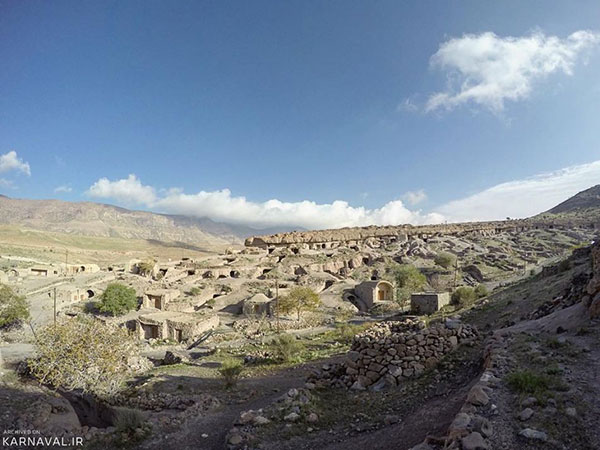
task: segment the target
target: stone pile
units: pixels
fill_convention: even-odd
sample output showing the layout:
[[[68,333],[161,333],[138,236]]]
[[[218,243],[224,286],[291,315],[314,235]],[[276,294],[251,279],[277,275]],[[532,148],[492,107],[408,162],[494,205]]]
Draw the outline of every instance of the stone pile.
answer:
[[[344,362],[337,364],[327,364],[309,377],[318,387],[339,386],[360,390],[370,387],[375,390],[386,385],[395,386],[404,379],[419,376],[427,369],[435,366],[442,357],[456,348],[460,343],[473,340],[479,335],[475,328],[450,319],[443,323],[427,327],[422,322],[408,319],[404,321],[381,323],[356,336]]]
[[[226,442],[228,449],[255,448],[259,447],[256,435],[257,428],[273,423],[277,426],[285,423],[287,427],[294,423],[299,423],[309,425],[307,431],[311,431],[320,418],[313,410],[313,396],[309,389],[313,387],[308,383],[306,388],[292,388],[275,401],[263,409],[243,411],[232,429],[230,429],[226,437]]]

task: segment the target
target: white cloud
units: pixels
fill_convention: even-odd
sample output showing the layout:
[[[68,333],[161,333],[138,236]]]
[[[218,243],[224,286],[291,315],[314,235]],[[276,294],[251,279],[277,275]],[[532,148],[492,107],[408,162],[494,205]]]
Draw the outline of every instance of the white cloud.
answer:
[[[63,185],[56,187],[54,190],[55,193],[68,193],[72,192],[72,188],[70,186],[66,185]]]
[[[452,221],[499,220],[507,217],[522,218],[534,215],[548,210],[577,193],[600,183],[600,160],[587,164],[569,167],[558,171],[542,174],[526,179],[502,183],[465,198],[450,202],[436,209],[436,212]]]
[[[427,195],[423,189],[419,189],[421,190],[413,191],[409,191],[404,194],[402,198],[408,203],[413,206],[418,204],[421,203],[427,199]]]
[[[2,178],[0,178],[0,188],[14,189],[14,185],[12,181]]]
[[[10,152],[0,155],[0,173],[5,172],[12,171],[16,171],[31,175],[30,166],[28,162],[25,162],[21,159],[20,159],[15,151],[8,151]]]
[[[233,196],[228,189],[210,192],[202,191],[195,194],[187,194],[179,189],[160,190],[160,196],[153,187],[142,184],[134,174],[125,179],[111,181],[106,178],[101,178],[89,188],[86,194],[98,198],[110,198],[129,205],[142,205],[153,210],[167,213],[188,215],[198,217],[209,217],[213,220],[247,225],[259,228],[274,226],[299,227],[310,229],[335,228],[350,226],[380,225],[410,223],[417,224],[441,222],[445,219],[437,214],[423,214],[419,211],[411,211],[399,200],[392,201],[377,209],[350,206],[346,201],[337,201],[327,204],[319,204],[313,201],[285,202],[275,199],[264,202],[252,202],[241,196]]]
[[[518,218],[528,217],[547,210],[579,192],[600,183],[600,160],[591,163],[572,167],[523,179],[499,184],[467,197],[449,202],[428,213],[407,208],[402,200],[395,200],[375,209],[351,206],[345,201],[338,200],[327,204],[320,204],[313,201],[285,202],[275,199],[262,202],[252,202],[241,196],[233,196],[229,189],[209,192],[203,191],[190,195],[177,188],[159,190],[144,184],[133,174],[124,179],[112,181],[101,177],[86,193],[92,197],[111,199],[126,205],[137,205],[159,212],[209,218],[218,221],[261,228],[279,226],[318,229],[373,225],[424,224],[489,220],[500,220],[507,217]],[[427,197],[423,189],[405,194],[405,201],[411,198],[418,203]]]
[[[134,174],[130,174],[128,178],[115,181],[111,181],[107,178],[101,178],[92,185],[86,192],[87,195],[97,198],[111,198],[128,205],[144,205],[151,206],[157,199],[154,188],[142,185],[140,181]]]
[[[500,37],[490,31],[480,34],[466,34],[459,38],[453,38],[441,44],[439,50],[431,57],[430,66],[446,70],[448,75],[448,85],[445,91],[436,93],[430,96],[425,107],[426,112],[442,108],[451,109],[462,104],[471,102],[487,108],[497,113],[502,111],[506,100],[516,101],[527,98],[531,93],[534,82],[556,72],[572,75],[574,66],[581,53],[600,43],[600,33],[582,30],[574,33],[564,39],[554,36],[547,36],[541,32],[535,32],[528,36],[518,37]]]

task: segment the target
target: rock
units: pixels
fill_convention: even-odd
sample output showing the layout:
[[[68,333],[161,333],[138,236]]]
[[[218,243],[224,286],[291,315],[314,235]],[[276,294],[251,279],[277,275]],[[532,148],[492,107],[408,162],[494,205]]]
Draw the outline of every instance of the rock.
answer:
[[[370,389],[371,390],[374,392],[378,392],[386,388],[387,384],[385,378],[381,378],[381,379],[371,386]]]
[[[180,353],[176,353],[172,351],[167,351],[162,361],[162,365],[171,365],[189,362],[189,358],[184,354]]]
[[[257,426],[260,426],[265,425],[271,422],[270,420],[263,416],[256,416],[253,421],[253,424]]]
[[[385,425],[389,425],[394,424],[400,422],[400,417],[397,415],[386,415],[384,419],[384,423]]]
[[[531,408],[525,408],[525,409],[521,411],[518,417],[520,421],[526,421],[530,419],[533,416],[534,412]]]
[[[575,408],[571,407],[567,408],[566,407],[565,412],[566,414],[571,417],[575,417],[577,416],[577,412]]]
[[[593,319],[600,316],[600,293],[598,293],[593,299],[590,305],[589,310],[590,318]]]
[[[255,420],[256,416],[256,413],[252,410],[248,410],[250,411],[245,411],[241,413],[240,418],[238,422],[241,424],[246,424],[251,422]]]
[[[243,439],[241,435],[239,434],[234,434],[232,435],[231,435],[228,441],[229,444],[234,445],[238,445],[242,443],[243,441]]]
[[[529,407],[534,405],[537,404],[537,399],[534,397],[528,397],[522,401],[521,406],[525,407]]]
[[[309,390],[311,390],[315,389],[316,385],[314,383],[308,382],[306,383],[305,384],[305,388]]]
[[[544,432],[529,428],[525,428],[519,432],[519,436],[525,437],[527,439],[545,441],[547,440],[547,434]]]
[[[462,449],[465,450],[487,450],[489,447],[479,432],[473,432],[466,436],[461,439]]]
[[[361,384],[360,380],[357,380],[351,385],[350,389],[355,390],[366,390],[366,387]]]
[[[307,416],[306,421],[310,423],[314,423],[318,422],[318,415],[315,413],[311,413]]]
[[[449,429],[454,431],[455,430],[462,430],[467,429],[471,421],[471,417],[467,414],[462,412],[458,414],[457,414],[455,418],[451,424]]]
[[[489,404],[489,397],[480,385],[475,385],[469,392],[467,398],[467,402],[473,405],[478,406],[483,406]]]
[[[299,393],[297,389],[293,388],[289,390],[287,394],[289,396],[287,397],[293,398],[297,397]]]
[[[300,416],[298,413],[294,412],[292,412],[284,417],[284,420],[288,422],[295,422],[299,420]]]

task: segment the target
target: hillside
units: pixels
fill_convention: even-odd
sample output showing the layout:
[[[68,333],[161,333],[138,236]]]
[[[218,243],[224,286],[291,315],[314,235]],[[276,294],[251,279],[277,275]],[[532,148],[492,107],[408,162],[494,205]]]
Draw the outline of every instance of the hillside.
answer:
[[[600,209],[600,185],[596,185],[575,195],[546,212],[552,214],[559,214],[572,213],[592,210],[595,209]]]
[[[68,202],[57,200],[44,200],[14,199],[0,195],[0,224],[17,226],[29,229],[85,236],[151,240],[166,242],[177,242],[203,246],[216,246],[241,243],[241,239],[257,232],[251,228],[218,223],[206,218],[197,218],[153,213],[142,211],[134,211],[109,205],[89,202]]]

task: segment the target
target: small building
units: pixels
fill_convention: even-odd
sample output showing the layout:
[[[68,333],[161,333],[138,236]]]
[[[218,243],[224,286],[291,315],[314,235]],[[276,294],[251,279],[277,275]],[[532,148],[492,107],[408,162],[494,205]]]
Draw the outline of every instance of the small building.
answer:
[[[244,300],[243,308],[242,310],[244,315],[252,315],[256,316],[271,315],[272,311],[271,305],[274,300],[261,293],[258,293],[250,298]]]
[[[393,301],[395,298],[395,293],[394,286],[390,282],[383,280],[374,280],[370,281],[365,281],[355,286],[354,291],[359,300],[363,303],[366,310],[368,310],[374,305],[376,301]]]
[[[442,293],[437,293],[432,292],[428,293],[413,293],[411,296],[411,310],[414,314],[425,315],[434,313],[450,303],[450,293],[446,292]]]
[[[30,268],[30,274],[34,276],[44,277],[57,276],[58,276],[59,273],[57,268],[55,268],[48,266],[34,266]]]
[[[152,289],[154,290],[149,290],[144,293],[142,301],[142,308],[153,308],[162,310],[166,310],[168,303],[179,297],[180,291],[176,289]]]
[[[178,342],[189,341],[194,339],[206,331],[216,328],[219,324],[219,317],[215,314],[204,314],[204,315],[165,311],[140,315],[137,320],[136,327],[136,332],[141,339],[171,339]]]

